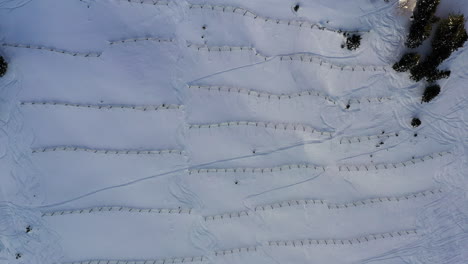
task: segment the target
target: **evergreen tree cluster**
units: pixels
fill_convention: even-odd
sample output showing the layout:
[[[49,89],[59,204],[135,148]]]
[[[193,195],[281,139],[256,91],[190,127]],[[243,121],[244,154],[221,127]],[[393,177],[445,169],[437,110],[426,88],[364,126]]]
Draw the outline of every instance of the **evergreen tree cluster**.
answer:
[[[441,0],[418,0],[413,14],[413,20],[411,25],[406,43],[407,48],[415,48],[419,46],[430,36],[432,29],[432,23],[436,22],[438,19],[435,15],[436,10]]]
[[[468,39],[468,35],[464,27],[465,19],[463,14],[459,15],[449,15],[449,17],[441,20],[435,33],[432,43],[432,51],[423,62],[418,64],[410,69],[411,79],[418,81],[426,78],[430,83],[442,78],[446,78],[450,75],[450,71],[442,71],[437,69],[440,64],[449,57],[454,51],[463,46]]]
[[[437,70],[438,66],[454,52],[459,48],[463,46],[468,39],[468,35],[464,27],[465,19],[464,14],[459,15],[449,15],[449,17],[441,20],[435,33],[432,43],[432,51],[421,63],[419,54],[412,52],[406,53],[398,62],[393,65],[393,70],[400,72],[410,71],[411,77],[414,81],[419,81],[426,78],[428,82],[434,82],[439,79],[450,77],[450,71],[446,70]],[[425,0],[421,0],[420,1],[425,2]]]
[[[466,21],[463,14],[451,14],[446,18],[440,19],[435,16],[436,9],[441,0],[418,0],[413,15],[413,20],[411,25],[406,43],[407,48],[413,49],[421,45],[426,39],[430,37],[433,23],[438,23],[431,44],[432,48],[429,54],[425,58],[421,60],[421,55],[411,51],[404,54],[400,60],[393,65],[393,69],[398,72],[410,72],[410,78],[415,81],[419,81],[426,79],[429,83],[424,92],[422,98],[422,102],[429,102],[435,98],[440,92],[440,86],[432,83],[442,78],[447,78],[451,75],[449,70],[439,70],[438,68],[441,63],[451,56],[452,53],[464,45],[468,39],[468,35],[464,26]]]

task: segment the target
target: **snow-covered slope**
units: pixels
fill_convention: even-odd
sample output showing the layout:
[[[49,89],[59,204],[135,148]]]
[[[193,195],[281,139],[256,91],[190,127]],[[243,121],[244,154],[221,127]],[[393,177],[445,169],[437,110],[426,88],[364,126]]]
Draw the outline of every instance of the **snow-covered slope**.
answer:
[[[9,73],[0,80],[0,167],[0,263],[9,263],[243,263],[385,263],[465,263],[468,259],[467,152],[468,140],[467,104],[468,52],[464,46],[444,64],[453,72],[449,79],[441,80],[442,93],[431,103],[419,104],[425,83],[412,83],[406,74],[394,72],[390,67],[404,51],[404,38],[410,15],[398,9],[398,1],[368,0],[331,0],[299,1],[300,9],[294,12],[295,1],[275,0],[164,1],[152,0],[0,0],[0,25],[2,53],[9,62]],[[440,15],[456,12],[468,13],[467,0],[441,0]],[[363,37],[360,49],[352,51],[340,47],[346,41],[341,31],[357,31]],[[410,124],[412,117],[420,117],[423,125],[414,129]]]

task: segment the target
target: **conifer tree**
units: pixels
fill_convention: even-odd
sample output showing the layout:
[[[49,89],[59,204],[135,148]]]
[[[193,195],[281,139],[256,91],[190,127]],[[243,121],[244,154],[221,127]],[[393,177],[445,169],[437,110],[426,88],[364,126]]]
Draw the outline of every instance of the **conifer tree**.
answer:
[[[427,60],[429,60],[438,65],[443,61],[448,58],[451,54],[459,48],[463,46],[468,39],[467,33],[464,27],[465,19],[463,14],[459,15],[455,15],[451,14],[446,19],[442,19],[435,33],[434,38],[432,42],[432,52]]]
[[[411,69],[416,66],[419,62],[420,58],[420,55],[416,53],[407,53],[403,55],[399,62],[398,62],[393,65],[393,69],[396,71],[401,72],[405,72]]]
[[[421,122],[419,118],[413,118],[411,122],[411,126],[415,127],[419,127],[421,124]]]
[[[4,76],[6,74],[8,67],[8,65],[4,58],[1,55],[0,57],[0,77]]]
[[[445,70],[445,71],[438,70],[437,67],[455,51],[459,48],[463,46],[468,39],[468,35],[464,27],[465,21],[464,15],[449,15],[449,17],[441,20],[439,25],[435,33],[432,43],[432,51],[423,62],[417,65],[410,70],[411,74],[411,79],[418,81],[426,77],[430,83],[442,78],[446,78],[450,75],[450,71]]]
[[[434,15],[439,4],[441,0],[418,0],[413,14],[413,20],[411,24],[408,36],[406,43],[406,46],[410,48],[415,48],[421,45],[423,41],[427,39],[430,35],[432,30],[432,25],[437,19]]]
[[[431,85],[427,87],[426,88],[423,94],[422,98],[422,102],[429,102],[435,98],[440,92],[440,86],[436,84],[435,85]]]

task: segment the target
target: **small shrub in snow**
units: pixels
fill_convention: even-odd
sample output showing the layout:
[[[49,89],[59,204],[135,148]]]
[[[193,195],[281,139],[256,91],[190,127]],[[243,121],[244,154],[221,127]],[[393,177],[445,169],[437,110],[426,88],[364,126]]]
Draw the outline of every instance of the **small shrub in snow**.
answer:
[[[400,61],[394,64],[393,67],[394,70],[400,72],[405,72],[411,69],[416,66],[419,62],[420,58],[420,55],[416,53],[406,53],[400,60]]]
[[[0,77],[4,76],[6,74],[8,67],[8,65],[4,58],[1,55],[0,57]]]
[[[435,98],[440,92],[440,86],[436,84],[435,85],[431,85],[427,87],[426,88],[423,94],[422,98],[422,102],[429,102]]]
[[[361,37],[360,35],[352,34],[351,36],[347,36],[346,42],[346,46],[348,50],[357,50],[355,49],[359,48],[361,41]]]
[[[415,48],[422,44],[423,41],[427,39],[430,35],[432,29],[432,25],[436,20],[434,15],[439,4],[441,0],[418,0],[413,14],[413,20],[411,25],[406,43],[406,46],[410,48]]]
[[[299,12],[298,11],[300,7],[300,5],[299,4],[295,4],[293,7],[293,9],[295,12]]]
[[[421,122],[419,118],[413,118],[411,122],[411,126],[415,127],[419,127],[421,124]]]

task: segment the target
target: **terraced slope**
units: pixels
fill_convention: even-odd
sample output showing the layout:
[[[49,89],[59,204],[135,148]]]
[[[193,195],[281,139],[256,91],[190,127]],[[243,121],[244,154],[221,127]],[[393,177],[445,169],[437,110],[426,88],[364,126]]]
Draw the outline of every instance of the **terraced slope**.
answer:
[[[468,236],[467,180],[468,112],[467,105],[468,52],[462,47],[445,64],[452,72],[451,78],[441,81],[442,93],[427,105],[419,102],[425,84],[412,82],[406,74],[393,72],[391,66],[403,52],[409,14],[399,10],[397,1],[369,0],[322,0],[297,2],[282,0],[159,1],[153,0],[0,0],[0,49],[9,64],[9,71],[0,81],[0,263],[57,264],[105,264],[234,263],[244,264],[363,263],[466,263]],[[468,14],[468,5],[463,1],[443,0],[439,11],[442,15],[454,10]],[[362,35],[361,47],[353,51],[342,48],[345,32]],[[409,124],[415,115],[423,121],[416,129]]]

